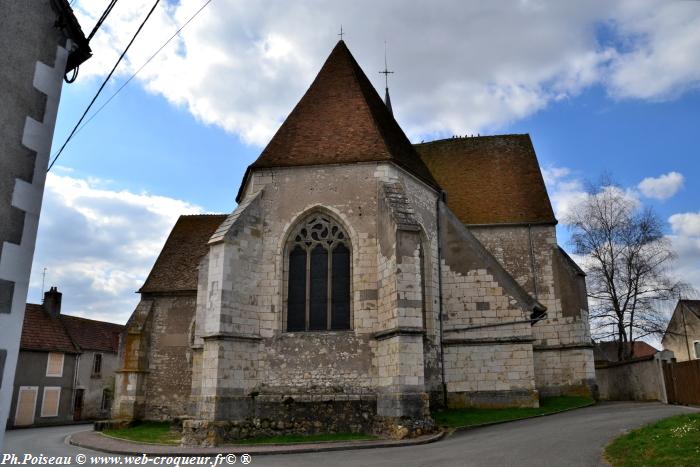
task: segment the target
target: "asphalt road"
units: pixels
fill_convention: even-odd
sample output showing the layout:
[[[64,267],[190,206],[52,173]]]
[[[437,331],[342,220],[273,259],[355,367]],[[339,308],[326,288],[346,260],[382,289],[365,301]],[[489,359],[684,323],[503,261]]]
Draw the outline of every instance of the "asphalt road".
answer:
[[[656,403],[609,403],[556,415],[519,421],[455,434],[437,443],[409,447],[340,451],[290,455],[256,456],[249,465],[264,466],[431,466],[538,466],[596,466],[601,465],[602,449],[610,440],[628,430],[670,416],[699,410],[680,406],[668,406]],[[95,456],[95,452],[64,444],[65,437],[72,432],[85,430],[86,426],[69,426],[8,431],[3,453],[15,453],[22,457],[25,453],[42,454],[49,456],[75,456],[79,453]]]

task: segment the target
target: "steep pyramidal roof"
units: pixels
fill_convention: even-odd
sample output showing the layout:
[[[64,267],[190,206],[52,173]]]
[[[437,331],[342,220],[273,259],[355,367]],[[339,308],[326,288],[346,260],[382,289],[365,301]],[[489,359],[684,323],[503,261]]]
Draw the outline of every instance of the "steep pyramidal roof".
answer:
[[[437,183],[342,40],[337,44],[307,91],[258,158],[249,169],[382,161],[392,161],[433,187],[438,188]]]

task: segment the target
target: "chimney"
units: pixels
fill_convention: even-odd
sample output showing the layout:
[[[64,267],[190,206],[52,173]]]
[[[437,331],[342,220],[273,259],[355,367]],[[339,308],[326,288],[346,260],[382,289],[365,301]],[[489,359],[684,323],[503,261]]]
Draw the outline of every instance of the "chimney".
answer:
[[[60,313],[61,309],[62,293],[58,292],[57,287],[54,287],[49,288],[51,289],[44,294],[43,306],[45,310],[49,315],[53,317],[57,317]]]

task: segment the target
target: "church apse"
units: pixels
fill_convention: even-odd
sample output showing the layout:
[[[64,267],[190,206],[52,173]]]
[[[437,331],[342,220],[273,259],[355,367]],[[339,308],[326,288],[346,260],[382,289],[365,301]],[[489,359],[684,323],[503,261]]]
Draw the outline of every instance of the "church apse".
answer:
[[[554,279],[582,281],[567,264],[544,263],[556,246],[556,238],[547,234],[556,224],[529,139],[518,136],[466,142],[450,140],[412,146],[342,41],[335,48],[305,95],[242,179],[235,210],[229,216],[183,216],[174,229],[142,290],[142,314],[147,300],[187,295],[191,306],[175,313],[159,305],[158,326],[140,333],[167,333],[169,320],[181,320],[194,330],[187,347],[163,360],[163,340],[153,335],[144,358],[131,372],[135,385],[124,384],[117,396],[126,418],[182,418],[184,444],[209,445],[261,435],[364,432],[399,438],[421,435],[434,429],[431,411],[442,406],[537,407],[540,394],[554,387],[585,387],[588,356],[582,342],[588,325],[586,313],[576,311],[580,300],[561,300],[556,291],[574,291],[573,284],[553,285]],[[545,223],[531,246],[538,256],[535,291],[530,271],[532,263],[520,243],[509,251],[505,223],[531,215]],[[518,163],[530,180],[500,194],[500,177]],[[178,368],[184,377],[172,389],[174,403],[148,401]],[[179,236],[185,218],[200,226],[190,237]],[[494,231],[469,225],[473,218],[480,222],[496,215]],[[465,146],[467,152],[485,153],[478,163],[459,161]],[[160,371],[147,372],[155,362]]]

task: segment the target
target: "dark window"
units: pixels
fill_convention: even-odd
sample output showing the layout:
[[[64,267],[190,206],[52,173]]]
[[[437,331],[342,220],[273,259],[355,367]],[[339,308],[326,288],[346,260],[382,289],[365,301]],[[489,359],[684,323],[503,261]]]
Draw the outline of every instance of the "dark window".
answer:
[[[102,354],[97,353],[95,354],[94,355],[93,362],[92,375],[97,377],[101,375]]]
[[[333,250],[332,259],[332,273],[333,281],[331,285],[332,293],[332,314],[331,329],[350,329],[350,310],[349,306],[350,290],[350,251],[344,244],[340,244]]]
[[[110,410],[112,405],[112,399],[113,401],[112,393],[111,389],[108,388],[104,388],[102,394],[101,406],[101,410],[102,412],[106,412]]]
[[[288,310],[287,327],[288,331],[298,331],[306,329],[306,264],[307,253],[303,248],[297,245],[290,254],[289,261],[289,279]]]
[[[315,214],[300,225],[290,239],[288,271],[287,331],[314,330],[350,330],[350,251],[347,245],[347,236],[341,227],[328,216]]]
[[[322,330],[327,329],[328,299],[328,252],[321,244],[317,244],[311,252],[310,273],[310,281],[309,330]]]

